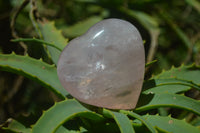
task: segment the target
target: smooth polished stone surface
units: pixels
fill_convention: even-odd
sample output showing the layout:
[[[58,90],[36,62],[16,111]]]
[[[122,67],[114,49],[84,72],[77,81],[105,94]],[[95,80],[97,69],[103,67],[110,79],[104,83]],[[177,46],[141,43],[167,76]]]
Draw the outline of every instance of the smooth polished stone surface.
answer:
[[[74,97],[84,103],[96,106],[101,107],[112,109],[132,109],[136,106],[141,90],[144,76],[145,64],[145,56],[143,42],[141,37],[137,29],[130,23],[126,21],[118,19],[106,19],[96,24],[92,27],[83,35],[79,37],[74,39],[66,46],[61,54],[58,64],[57,70],[59,78],[61,83],[68,92]]]

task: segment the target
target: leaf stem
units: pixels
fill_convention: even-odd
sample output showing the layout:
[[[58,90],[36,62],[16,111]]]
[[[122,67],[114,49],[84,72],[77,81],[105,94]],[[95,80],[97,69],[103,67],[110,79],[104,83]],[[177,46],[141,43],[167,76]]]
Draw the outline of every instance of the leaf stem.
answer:
[[[157,60],[152,60],[154,61],[151,61],[145,64],[145,67],[147,67],[157,62]]]

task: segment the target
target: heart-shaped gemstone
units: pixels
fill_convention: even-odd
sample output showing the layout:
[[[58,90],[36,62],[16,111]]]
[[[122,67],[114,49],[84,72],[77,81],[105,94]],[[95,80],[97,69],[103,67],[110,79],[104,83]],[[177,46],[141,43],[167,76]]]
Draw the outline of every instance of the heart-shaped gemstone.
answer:
[[[106,19],[96,24],[92,27],[83,35],[74,39],[65,47],[60,56],[57,69],[59,78],[61,83],[68,92],[74,97],[84,103],[96,106],[101,107],[112,109],[132,109],[136,106],[141,90],[144,76],[145,62],[145,58],[143,42],[139,32],[132,24],[126,21],[118,19]]]

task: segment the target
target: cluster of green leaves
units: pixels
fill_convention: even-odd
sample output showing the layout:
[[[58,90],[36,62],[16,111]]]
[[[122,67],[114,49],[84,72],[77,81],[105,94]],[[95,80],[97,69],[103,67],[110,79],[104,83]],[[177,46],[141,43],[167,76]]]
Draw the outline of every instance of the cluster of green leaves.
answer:
[[[196,133],[200,132],[200,129],[188,123],[184,120],[175,119],[170,116],[152,115],[145,113],[152,109],[156,109],[162,107],[168,107],[179,108],[183,110],[186,110],[200,116],[200,102],[191,98],[184,96],[183,93],[193,88],[200,90],[200,67],[195,65],[187,66],[183,65],[177,68],[171,68],[171,70],[162,72],[162,73],[151,78],[144,83],[144,88],[140,97],[137,108],[132,111],[118,110],[120,111],[113,111],[105,109],[98,109],[97,111],[93,111],[85,107],[76,100],[74,99],[67,99],[65,98],[68,94],[61,85],[58,79],[56,71],[56,65],[50,65],[40,60],[38,60],[28,56],[23,56],[13,53],[8,55],[4,54],[0,55],[0,64],[1,70],[12,72],[25,76],[36,81],[52,91],[63,100],[57,103],[46,111],[45,110],[37,122],[29,127],[24,126],[20,122],[13,120],[7,127],[3,127],[4,130],[16,132],[31,132],[35,133],[42,132],[46,133],[55,132],[57,133],[62,132],[104,132],[102,131],[111,132],[120,132],[124,133],[143,132],[141,131],[154,133],[159,132],[191,132]],[[64,37],[55,29],[53,22],[46,22],[41,25],[42,36],[46,36],[52,40],[45,40],[50,49],[49,50],[51,57],[57,57],[61,51],[54,52],[50,52],[52,50],[59,50],[55,48],[56,47],[62,49],[64,48],[59,44],[66,44]],[[56,46],[54,47],[50,47],[49,43]],[[76,121],[74,125],[73,121]],[[33,41],[37,39],[32,39]]]
[[[88,107],[74,99],[66,98],[69,94],[61,85],[57,77],[56,66],[59,56],[63,48],[67,45],[68,41],[65,37],[72,38],[82,34],[91,26],[95,23],[107,17],[116,17],[124,18],[131,21],[136,20],[143,28],[147,30],[151,38],[150,48],[149,53],[152,52],[148,57],[150,61],[159,40],[158,37],[160,34],[160,43],[166,44],[170,43],[170,39],[164,39],[165,43],[163,43],[163,36],[166,29],[159,27],[162,23],[161,19],[164,19],[166,22],[175,32],[188,50],[193,49],[198,50],[198,45],[192,45],[185,32],[179,28],[169,16],[170,13],[165,12],[164,9],[169,9],[164,2],[159,2],[155,0],[129,1],[118,0],[114,1],[98,0],[75,0],[75,3],[81,3],[81,6],[77,5],[73,7],[76,9],[67,9],[72,15],[70,22],[79,21],[77,12],[80,14],[86,4],[88,7],[86,13],[81,15],[93,14],[88,18],[71,26],[65,26],[63,19],[56,20],[57,27],[63,30],[64,36],[61,33],[55,26],[55,22],[43,21],[39,21],[35,20],[33,14],[30,15],[37,32],[40,39],[32,38],[24,38],[12,40],[16,42],[21,41],[34,44],[42,44],[45,54],[44,59],[36,59],[28,55],[24,56],[15,54],[0,54],[0,70],[15,73],[26,77],[37,82],[57,95],[61,100],[45,111],[41,115],[34,124],[25,124],[20,120],[9,120],[1,127],[4,131],[18,133],[18,132],[27,133],[31,132],[36,133],[59,133],[94,132],[104,132],[115,133],[120,132],[124,133],[145,132],[157,133],[158,132],[162,133],[175,132],[173,133],[185,132],[200,133],[200,102],[186,95],[190,91],[194,90],[200,91],[200,66],[196,65],[182,65],[178,67],[173,67],[169,70],[165,71],[146,80],[143,85],[143,89],[136,108],[132,111],[122,110],[115,110],[115,111],[93,107]],[[167,64],[170,65],[171,60],[164,59],[161,49],[156,56],[159,60],[158,64],[162,67]],[[185,0],[185,2],[199,13],[199,3],[194,0]],[[149,4],[163,4],[161,9],[158,5],[152,8],[151,16],[143,9]],[[46,8],[40,1],[38,4],[40,14],[45,16]],[[171,114],[173,109],[178,109],[178,115]],[[171,3],[181,7],[184,5],[178,2]],[[73,5],[73,2],[66,1],[66,5]],[[170,47],[162,46],[161,48],[169,49]],[[118,16],[111,11],[119,12]],[[22,14],[18,17],[27,18],[22,16],[28,14]],[[180,63],[187,57],[182,57]],[[30,32],[29,36],[36,34]],[[27,118],[26,122],[33,119]],[[187,118],[192,115],[193,119]],[[49,5],[56,8],[56,5]],[[20,23],[18,25],[22,26],[24,24]],[[128,9],[126,5],[130,5]],[[200,27],[198,23],[196,27]],[[170,51],[173,55],[174,51]],[[154,13],[158,11],[161,13]],[[174,17],[177,15],[173,13]],[[177,51],[181,53],[184,51]],[[175,62],[180,59],[179,57]],[[54,13],[48,10],[48,12]],[[199,43],[197,40],[195,43]]]
[[[86,32],[92,25],[105,18],[110,18],[112,17],[121,18],[129,21],[136,25],[136,26],[142,34],[143,39],[146,40],[145,46],[146,50],[147,62],[151,61],[155,57],[158,59],[157,66],[153,66],[151,70],[155,72],[159,73],[163,68],[168,69],[173,65],[179,66],[182,62],[186,63],[190,63],[194,62],[200,65],[199,59],[200,47],[199,30],[200,26],[199,22],[200,20],[199,16],[200,12],[200,3],[196,0],[185,0],[169,1],[147,0],[114,0],[110,1],[102,0],[75,0],[69,1],[49,2],[45,2],[42,0],[37,1],[38,9],[40,15],[56,20],[56,26],[63,31],[64,36],[70,39],[78,36]],[[20,31],[24,28],[28,30],[23,31],[22,34],[28,34],[31,36],[35,36],[34,31],[31,32],[27,29],[31,29],[30,22],[27,17],[27,13],[30,9],[27,7],[24,12],[19,15],[19,19],[22,21],[17,21],[17,25],[16,29]],[[14,6],[19,6],[20,2],[16,2],[15,0],[11,0]],[[18,0],[22,2],[24,0]]]

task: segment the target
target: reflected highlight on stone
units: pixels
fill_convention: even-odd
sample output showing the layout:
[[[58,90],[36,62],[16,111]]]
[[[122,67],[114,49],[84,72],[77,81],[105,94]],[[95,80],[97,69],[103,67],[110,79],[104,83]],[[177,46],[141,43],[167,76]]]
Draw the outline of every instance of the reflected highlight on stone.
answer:
[[[126,21],[118,19],[106,19],[96,24],[92,27],[83,35],[77,38],[72,40],[64,49],[61,55],[59,60],[57,69],[59,78],[61,83],[68,92],[74,97],[82,102],[92,105],[112,109],[133,109],[136,105],[141,91],[144,75],[145,61],[145,57],[143,43],[142,39],[137,29],[130,23]]]

